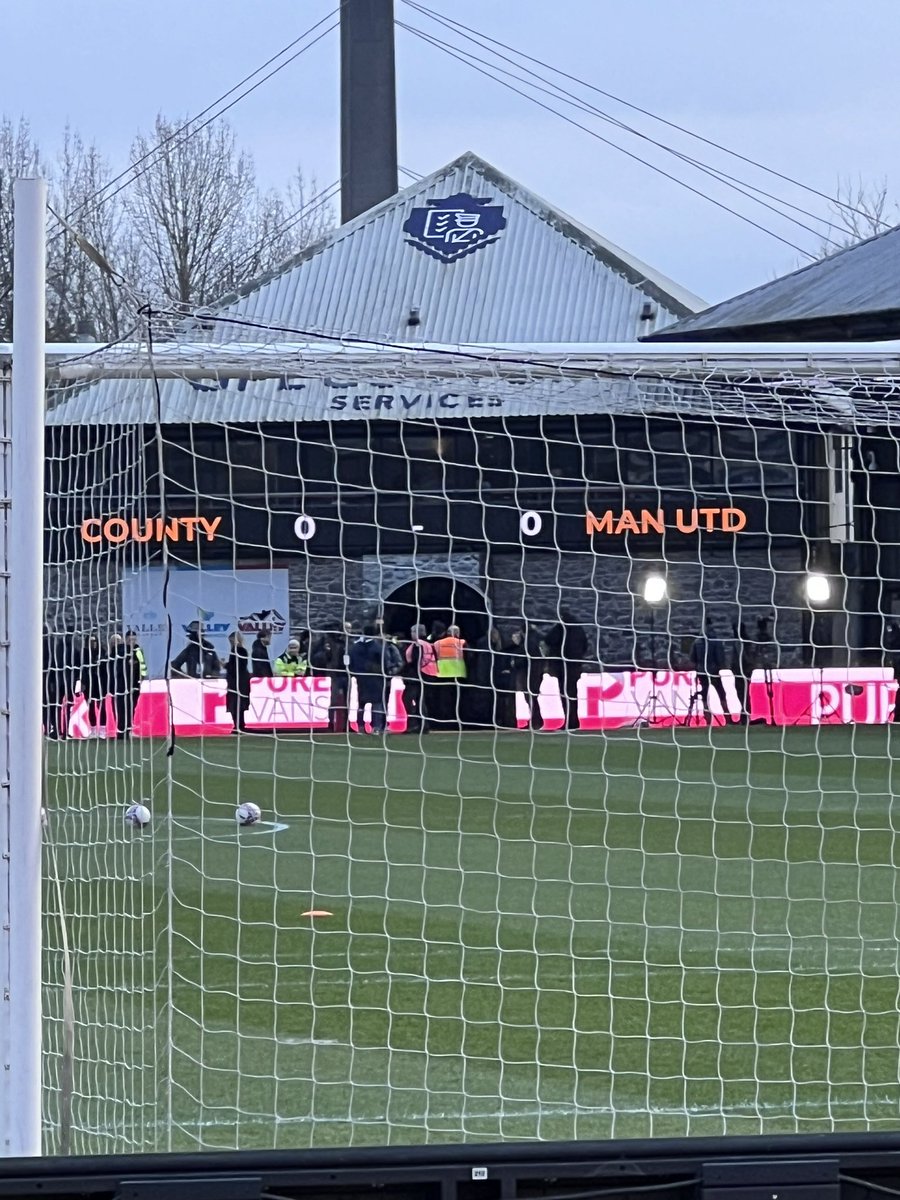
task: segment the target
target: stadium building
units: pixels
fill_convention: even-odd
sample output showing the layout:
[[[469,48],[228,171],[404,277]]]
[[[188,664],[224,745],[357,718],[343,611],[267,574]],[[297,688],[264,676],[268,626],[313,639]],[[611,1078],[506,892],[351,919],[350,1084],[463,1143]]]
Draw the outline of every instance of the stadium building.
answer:
[[[554,622],[563,606],[588,630],[593,652],[605,664],[676,660],[708,611],[727,632],[734,621],[775,612],[783,662],[802,661],[810,642],[809,614],[799,593],[803,573],[822,563],[830,568],[827,466],[820,436],[761,421],[724,426],[698,419],[611,415],[586,384],[553,391],[467,380],[457,365],[452,380],[426,375],[414,385],[345,372],[343,378],[228,379],[98,382],[58,394],[49,410],[48,562],[80,563],[85,584],[48,584],[51,620],[70,618],[78,597],[93,596],[90,623],[103,626],[121,621],[120,579],[134,561],[160,561],[163,540],[153,520],[188,519],[179,540],[167,539],[169,562],[208,567],[276,566],[290,571],[290,627],[318,629],[383,610],[389,625],[404,630],[414,616],[457,616],[469,641],[483,634],[489,620]],[[702,301],[469,153],[337,228],[322,241],[218,305],[200,336],[305,339],[327,335],[406,345],[633,342],[673,329],[686,341],[702,322]],[[639,597],[642,577],[661,568],[670,579],[664,645]],[[213,536],[188,536],[191,518],[216,523]],[[96,470],[77,477],[86,455]]]
[[[822,259],[648,335],[648,341],[734,342],[843,342],[888,341],[900,338],[900,227],[894,227]],[[811,533],[818,538],[817,562],[845,582],[846,640],[853,658],[878,658],[884,641],[884,620],[900,617],[900,512],[895,499],[900,463],[896,434],[889,424],[860,427],[855,438],[821,439],[810,450],[818,455],[824,490],[831,504],[828,518],[822,509]]]

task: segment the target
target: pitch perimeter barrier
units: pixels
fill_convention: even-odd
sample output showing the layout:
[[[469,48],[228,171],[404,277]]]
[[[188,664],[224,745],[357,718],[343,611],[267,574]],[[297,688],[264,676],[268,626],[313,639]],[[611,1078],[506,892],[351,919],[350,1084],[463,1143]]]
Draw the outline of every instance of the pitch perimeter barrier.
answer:
[[[900,1133],[871,1133],[637,1140],[596,1143],[521,1143],[358,1149],[7,1160],[0,1169],[0,1200],[42,1196],[90,1200],[352,1200],[376,1196],[384,1200],[629,1200],[647,1196],[685,1200],[856,1200],[900,1193]]]
[[[885,724],[893,712],[897,686],[892,671],[876,668],[796,668],[754,672],[748,688],[751,721],[778,725]],[[688,671],[621,670],[585,672],[578,682],[580,728],[602,730],[642,725],[656,727],[706,724],[695,673]],[[226,707],[225,680],[152,679],[143,682],[135,716],[134,733],[143,737],[165,736],[170,730],[170,713],[178,736],[212,736],[231,733],[232,723]],[[249,730],[326,730],[331,683],[324,677],[253,679],[247,722]],[[541,687],[540,704],[546,730],[558,729],[565,723],[557,679],[547,674]],[[63,716],[68,734],[76,739],[89,736],[87,705],[78,694]],[[406,729],[402,679],[394,679],[388,710],[388,727],[398,734]],[[732,673],[723,672],[721,678],[731,721],[742,712]],[[529,724],[529,709],[524,694],[516,693],[516,711],[519,727]],[[718,698],[713,692],[708,699],[717,724],[726,723]],[[350,722],[355,728],[358,718],[354,684],[350,700]],[[116,732],[113,703],[107,702],[107,732]]]

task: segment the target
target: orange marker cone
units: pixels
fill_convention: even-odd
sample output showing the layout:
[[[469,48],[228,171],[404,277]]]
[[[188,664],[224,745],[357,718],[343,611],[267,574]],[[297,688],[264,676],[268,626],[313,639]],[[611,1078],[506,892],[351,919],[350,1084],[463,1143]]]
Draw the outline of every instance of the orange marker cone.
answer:
[[[323,909],[306,910],[301,916],[308,917],[329,917],[333,915],[331,912]]]

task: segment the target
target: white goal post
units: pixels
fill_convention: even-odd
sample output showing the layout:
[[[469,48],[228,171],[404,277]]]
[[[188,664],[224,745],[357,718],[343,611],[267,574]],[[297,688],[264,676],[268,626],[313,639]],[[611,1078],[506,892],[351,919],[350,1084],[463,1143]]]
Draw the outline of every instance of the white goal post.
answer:
[[[45,270],[46,183],[38,179],[19,179],[14,184],[14,302],[13,325],[15,369],[10,386],[2,385],[0,424],[2,474],[0,556],[2,575],[0,613],[0,807],[2,818],[2,986],[0,1001],[0,1056],[3,1078],[0,1100],[0,1143],[5,1156],[27,1156],[41,1154],[42,1024],[41,802],[42,753],[40,724],[43,538]]]
[[[895,1095],[864,1052],[892,1045],[884,969],[892,891],[884,851],[867,837],[893,831],[890,804],[873,817],[862,801],[884,781],[861,750],[844,809],[830,793],[822,741],[793,743],[787,725],[837,726],[859,720],[870,691],[883,724],[889,680],[803,664],[803,703],[787,696],[800,665],[767,662],[760,678],[743,680],[768,708],[758,740],[742,728],[715,730],[752,712],[729,678],[724,710],[713,699],[708,730],[682,643],[700,639],[708,610],[757,621],[781,604],[798,656],[811,608],[795,598],[799,575],[818,566],[806,527],[779,528],[778,512],[803,508],[787,474],[816,469],[828,483],[813,501],[835,511],[821,543],[853,541],[853,439],[894,448],[900,408],[900,343],[844,344],[410,346],[251,329],[188,342],[174,321],[134,344],[40,347],[34,310],[30,331],[14,343],[12,456],[14,541],[9,539],[7,874],[11,900],[5,975],[3,1061],[25,1082],[0,1115],[6,1152],[37,1153],[40,1145],[40,815],[40,548],[53,537],[48,593],[60,636],[118,638],[145,607],[162,655],[142,689],[147,733],[117,748],[119,710],[102,695],[103,739],[84,683],[67,698],[59,744],[45,747],[54,860],[43,872],[60,897],[45,926],[45,1135],[53,1149],[157,1149],[329,1144],[329,1139],[533,1138],[810,1127],[883,1127]],[[481,605],[478,627],[565,624],[570,603],[597,637],[613,629],[571,697],[563,674],[523,675],[506,726],[483,704],[459,741],[391,738],[374,750],[361,707],[356,735],[286,740],[272,714],[293,685],[251,703],[250,738],[232,738],[225,677],[174,679],[171,665],[192,623],[218,641],[281,605],[279,633],[321,638],[368,623],[393,594],[403,617],[420,604],[419,580],[454,573],[447,606]],[[705,454],[717,463],[720,505],[673,517],[648,499],[631,515],[627,480],[603,476],[610,512],[589,509],[599,471],[634,457],[635,495],[708,494]],[[845,1049],[843,984],[856,954],[871,1042],[833,1078],[831,1052]],[[570,700],[586,729],[623,730],[618,740],[518,736],[545,701],[549,728]],[[757,504],[755,558],[742,559],[723,513]],[[836,961],[816,1042],[793,1019]],[[55,478],[64,482],[41,506],[44,360]],[[302,699],[325,730],[335,662]],[[833,879],[859,894],[855,925],[829,899]],[[758,1027],[749,977],[759,971],[774,1030]],[[781,781],[754,777],[756,746],[780,757]],[[278,603],[253,601],[251,571],[269,572]],[[795,459],[793,435],[822,441],[821,463]],[[566,425],[568,461],[554,460],[554,420]],[[235,827],[235,803],[261,807],[262,820]],[[682,594],[643,592],[651,570]],[[466,521],[450,524],[457,469]],[[122,823],[133,803],[152,809],[152,822]],[[759,446],[757,425],[783,436],[775,452]],[[606,442],[586,436],[592,418],[609,419]],[[699,425],[712,429],[708,453],[690,448]],[[422,520],[417,502],[447,522],[438,534]],[[35,420],[17,448],[19,403]],[[789,567],[770,548],[775,538],[792,542]],[[682,665],[657,669],[663,641]],[[315,538],[332,522],[334,547],[319,551]],[[698,547],[706,532],[720,539],[708,561]],[[522,655],[555,661],[546,640]],[[209,497],[208,541],[196,536]],[[454,434],[472,460],[451,457]],[[141,598],[152,577],[162,599]],[[365,431],[342,441],[344,421]]]

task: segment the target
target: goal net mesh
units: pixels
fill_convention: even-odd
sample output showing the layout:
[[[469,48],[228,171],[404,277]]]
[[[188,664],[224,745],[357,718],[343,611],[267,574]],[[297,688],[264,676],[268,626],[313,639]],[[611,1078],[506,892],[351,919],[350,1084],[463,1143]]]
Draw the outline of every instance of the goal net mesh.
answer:
[[[897,475],[898,362],[888,354],[619,351],[413,348],[346,342],[293,345],[281,333],[200,320],[192,331],[153,317],[141,342],[63,366],[47,403],[45,1113],[47,1149],[98,1152],[894,1128],[898,1106],[897,829],[891,738],[900,569],[892,489]],[[149,825],[125,818],[135,803],[151,810]]]

